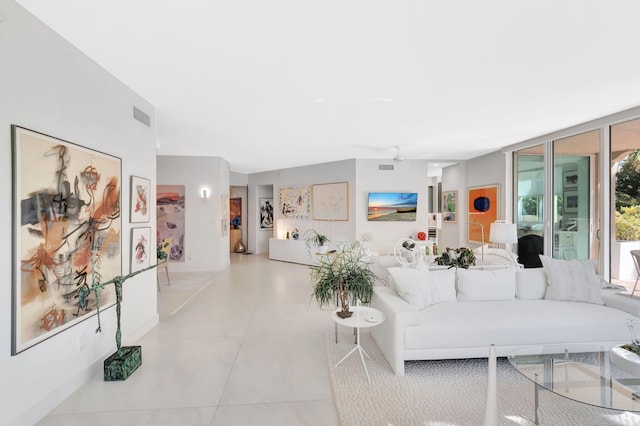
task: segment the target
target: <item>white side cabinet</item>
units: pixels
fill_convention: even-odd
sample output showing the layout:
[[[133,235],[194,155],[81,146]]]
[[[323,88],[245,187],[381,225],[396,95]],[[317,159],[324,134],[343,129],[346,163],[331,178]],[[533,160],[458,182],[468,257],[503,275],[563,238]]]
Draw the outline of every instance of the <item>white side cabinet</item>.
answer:
[[[305,240],[282,239],[270,238],[269,243],[269,259],[301,264],[310,265],[314,262],[314,254],[308,250],[306,245]]]

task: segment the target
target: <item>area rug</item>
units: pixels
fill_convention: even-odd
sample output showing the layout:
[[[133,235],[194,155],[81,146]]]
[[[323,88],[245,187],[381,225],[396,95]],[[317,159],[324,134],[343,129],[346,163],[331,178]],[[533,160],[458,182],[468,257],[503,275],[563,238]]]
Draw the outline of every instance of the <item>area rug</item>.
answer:
[[[487,359],[427,361],[414,361],[405,363],[406,375],[402,377],[395,376],[376,344],[368,333],[361,336],[363,346],[372,359],[366,360],[371,380],[368,384],[359,356],[355,353],[338,366],[334,366],[353,346],[353,335],[344,332],[339,335],[339,344],[335,343],[333,334],[327,336],[326,341],[330,373],[335,403],[341,425],[386,426],[464,426],[483,425],[487,384]],[[566,426],[640,425],[640,413],[633,413],[602,409],[575,402],[543,390],[540,394],[541,425]],[[497,371],[498,425],[534,425],[534,385],[513,369],[505,358],[499,358]]]
[[[170,272],[171,280],[171,286],[166,280],[166,275],[162,271],[160,274],[160,290],[158,293],[158,313],[161,315],[172,315],[176,313],[194,297],[208,286],[215,278],[215,274],[210,272]]]

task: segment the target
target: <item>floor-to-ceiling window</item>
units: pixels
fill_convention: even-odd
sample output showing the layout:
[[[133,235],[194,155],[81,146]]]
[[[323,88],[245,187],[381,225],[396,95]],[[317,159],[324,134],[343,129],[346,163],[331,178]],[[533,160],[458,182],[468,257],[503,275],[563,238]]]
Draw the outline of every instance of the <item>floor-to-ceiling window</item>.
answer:
[[[553,141],[553,195],[554,199],[553,224],[553,257],[563,259],[595,259],[597,264],[599,259],[599,242],[597,238],[599,226],[598,207],[598,174],[599,166],[600,130],[593,130]]]
[[[611,186],[611,201],[610,205],[611,219],[611,249],[610,262],[611,278],[612,282],[630,287],[634,284],[637,274],[630,251],[640,249],[640,119],[635,119],[611,126],[610,138]]]
[[[544,145],[535,145],[515,152],[514,163],[516,171],[515,188],[517,206],[515,210],[518,233],[519,262],[528,267],[536,267],[540,265],[537,255],[543,249],[544,233],[544,200],[545,184]]]

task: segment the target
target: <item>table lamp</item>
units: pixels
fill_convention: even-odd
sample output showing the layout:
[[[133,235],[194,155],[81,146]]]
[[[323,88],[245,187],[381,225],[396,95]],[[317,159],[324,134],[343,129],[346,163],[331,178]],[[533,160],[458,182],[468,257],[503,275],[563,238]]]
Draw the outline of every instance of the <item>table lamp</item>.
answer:
[[[507,223],[503,221],[497,221],[490,224],[490,230],[489,241],[500,244],[505,244],[505,250],[508,252],[509,256],[517,267],[517,264],[511,253],[510,247],[507,247],[507,244],[517,243],[517,229],[516,224]]]

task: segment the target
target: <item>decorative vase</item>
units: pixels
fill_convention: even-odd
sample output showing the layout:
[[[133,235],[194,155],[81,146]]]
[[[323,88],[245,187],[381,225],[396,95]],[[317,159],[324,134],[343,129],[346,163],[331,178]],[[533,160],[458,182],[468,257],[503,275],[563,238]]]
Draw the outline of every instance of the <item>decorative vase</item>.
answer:
[[[234,248],[235,253],[244,253],[246,250],[246,248],[242,241],[238,241]]]

